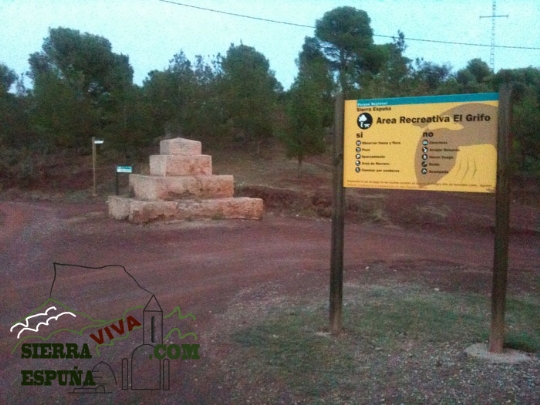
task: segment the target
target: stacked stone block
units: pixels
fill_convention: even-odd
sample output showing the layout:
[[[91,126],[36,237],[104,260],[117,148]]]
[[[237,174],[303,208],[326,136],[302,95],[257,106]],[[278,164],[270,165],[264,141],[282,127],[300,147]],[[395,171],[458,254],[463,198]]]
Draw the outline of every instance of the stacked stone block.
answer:
[[[149,163],[150,175],[129,174],[130,191],[134,198],[110,196],[108,200],[109,214],[112,218],[138,223],[144,223],[157,220],[225,219],[261,219],[263,212],[263,200],[256,198],[234,198],[234,180],[232,175],[212,175],[212,156],[202,154],[202,142],[179,138],[160,141],[160,154],[150,156]]]

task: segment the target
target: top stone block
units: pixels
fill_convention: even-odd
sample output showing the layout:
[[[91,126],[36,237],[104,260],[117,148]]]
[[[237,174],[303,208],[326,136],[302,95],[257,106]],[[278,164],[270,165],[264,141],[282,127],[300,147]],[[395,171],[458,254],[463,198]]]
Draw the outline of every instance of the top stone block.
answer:
[[[202,146],[201,142],[182,138],[175,138],[171,139],[164,140],[160,142],[160,155],[202,155]]]

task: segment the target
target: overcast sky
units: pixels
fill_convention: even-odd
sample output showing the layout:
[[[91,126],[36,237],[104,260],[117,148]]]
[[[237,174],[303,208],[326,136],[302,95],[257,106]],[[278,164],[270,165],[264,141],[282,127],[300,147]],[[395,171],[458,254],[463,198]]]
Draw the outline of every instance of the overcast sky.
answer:
[[[288,89],[297,72],[295,61],[306,36],[313,36],[314,29],[264,22],[180,6],[155,0],[0,0],[0,60],[18,73],[26,72],[29,68],[27,61],[29,54],[41,50],[43,39],[48,36],[48,28],[65,27],[105,37],[112,43],[114,52],[128,55],[135,72],[134,81],[141,85],[150,70],[166,68],[173,55],[182,49],[192,62],[195,55],[210,56],[226,52],[231,43],[252,46],[268,58],[277,78]],[[413,38],[489,45],[491,41],[491,19],[478,17],[492,14],[492,0],[358,0],[342,1],[320,0],[177,0],[181,3],[241,14],[311,26],[329,10],[345,5],[365,10],[369,15],[375,35],[392,36],[400,30],[405,33],[407,47],[406,56],[412,59],[421,57],[428,61],[439,63],[448,63],[456,70],[464,67],[469,60],[477,57],[489,63],[490,47],[441,44],[413,41]],[[496,41],[498,45],[540,48],[540,0],[498,0],[497,15],[509,14],[509,18],[496,18]],[[495,52],[495,71],[503,68],[540,67],[540,50],[526,50],[497,48]],[[374,36],[378,44],[390,42],[390,38]]]

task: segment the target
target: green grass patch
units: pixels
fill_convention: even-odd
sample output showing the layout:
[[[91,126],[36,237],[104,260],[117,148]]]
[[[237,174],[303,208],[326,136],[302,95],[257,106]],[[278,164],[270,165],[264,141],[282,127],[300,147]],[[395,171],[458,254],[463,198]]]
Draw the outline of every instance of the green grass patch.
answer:
[[[506,319],[506,323],[509,329],[505,340],[506,347],[531,353],[540,353],[540,304],[538,299],[524,297],[520,299],[512,298],[507,299]]]
[[[389,359],[425,359],[431,352],[451,346],[459,353],[471,344],[486,340],[489,329],[489,297],[470,294],[452,294],[423,289],[419,287],[388,287],[374,286],[368,289],[348,288],[344,310],[344,334],[337,339],[325,332],[328,316],[326,304],[318,303],[268,309],[264,317],[249,326],[235,331],[231,337],[236,349],[226,362],[233,364],[242,361],[242,369],[236,368],[235,373],[242,380],[272,382],[281,388],[267,392],[266,400],[279,402],[288,390],[294,398],[314,404],[318,401],[345,402],[358,398],[359,382],[365,392],[373,388],[373,381],[386,381],[389,372],[395,372],[400,384],[407,384],[409,371],[389,368]],[[540,299],[514,298],[508,301],[507,318],[507,346],[530,352],[540,352]],[[238,393],[238,399],[245,395],[243,391]]]

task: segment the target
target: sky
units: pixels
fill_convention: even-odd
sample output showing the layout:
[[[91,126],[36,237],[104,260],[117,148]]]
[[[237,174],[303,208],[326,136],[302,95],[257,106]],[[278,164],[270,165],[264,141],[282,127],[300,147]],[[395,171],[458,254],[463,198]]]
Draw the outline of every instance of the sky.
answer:
[[[175,54],[182,50],[192,62],[197,54],[210,58],[219,53],[225,54],[231,44],[251,46],[266,56],[277,78],[287,90],[297,74],[296,60],[306,36],[314,36],[314,28],[285,25],[238,17],[181,6],[156,0],[0,0],[0,61],[19,74],[29,71],[28,56],[40,50],[50,28],[65,27],[105,37],[112,43],[113,52],[127,55],[134,70],[134,82],[141,85],[151,70],[164,70]],[[371,19],[375,44],[392,42],[387,36],[395,36],[399,30],[404,31],[407,47],[405,56],[413,59],[419,58],[439,64],[449,63],[455,71],[464,67],[472,58],[480,58],[489,64],[490,59],[492,19],[479,17],[492,15],[492,0],[262,0],[170,0],[179,3],[239,14],[312,26],[328,11],[341,6],[350,6],[366,11]],[[496,45],[539,48],[535,50],[495,48],[495,69],[540,66],[540,0],[498,0],[496,14],[509,16],[496,18]],[[423,42],[412,39],[421,39],[489,45],[483,47]]]

